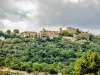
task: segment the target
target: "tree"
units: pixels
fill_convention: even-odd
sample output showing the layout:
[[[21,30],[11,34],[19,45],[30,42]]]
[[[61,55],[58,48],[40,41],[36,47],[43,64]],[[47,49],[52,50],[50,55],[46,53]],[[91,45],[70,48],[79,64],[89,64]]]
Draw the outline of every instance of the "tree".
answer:
[[[99,71],[100,67],[100,55],[98,53],[90,51],[86,52],[80,59],[77,59],[75,66],[75,73],[78,75],[90,74],[94,73],[95,74]]]
[[[18,38],[14,38],[14,40],[13,38],[11,42],[15,44],[16,43],[18,43],[22,41]]]
[[[0,29],[0,36],[3,36],[3,33]]]
[[[18,34],[19,32],[19,30],[18,29],[14,29],[13,32],[14,34]]]
[[[93,41],[93,40],[95,37],[95,35],[91,34],[89,36],[89,40],[92,41]]]
[[[78,28],[76,31],[77,34],[81,33],[81,32]]]
[[[36,71],[40,71],[41,69],[41,65],[38,63],[33,63],[33,70]]]
[[[10,66],[10,59],[7,57],[6,56],[5,62],[5,66]]]
[[[32,72],[32,62],[24,62],[22,63],[21,64],[21,70],[23,70],[28,72]]]
[[[61,31],[59,35],[62,36],[68,36],[72,37],[73,35],[67,32],[67,30],[63,30],[62,33]]]
[[[3,66],[4,66],[4,58],[2,57],[0,57],[0,67]]]
[[[11,38],[7,38],[6,40],[7,41],[5,42],[10,44],[12,40]]]
[[[11,30],[7,30],[6,32],[9,36],[11,34]]]
[[[52,74],[57,74],[57,68],[56,70],[57,64],[55,61],[54,63],[49,65],[48,68],[49,73]]]
[[[61,70],[63,74],[67,74],[65,75],[69,74],[69,73],[71,69],[71,67],[66,67],[68,66],[65,67]]]
[[[67,30],[62,30],[64,31],[60,32],[60,35],[65,36],[68,34]]]

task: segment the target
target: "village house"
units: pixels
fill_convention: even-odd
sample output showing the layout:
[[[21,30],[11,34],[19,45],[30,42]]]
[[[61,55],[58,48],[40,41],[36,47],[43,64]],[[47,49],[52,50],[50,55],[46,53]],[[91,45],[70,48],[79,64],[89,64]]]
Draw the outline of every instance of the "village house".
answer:
[[[100,38],[100,34],[95,37]]]
[[[5,37],[1,36],[3,37],[0,37],[0,41],[5,41]]]
[[[72,27],[67,27],[67,32],[71,34],[73,34],[77,33],[77,29],[76,29]]]
[[[72,27],[68,27],[67,26],[66,31],[71,34],[75,34],[77,31],[78,30]],[[59,28],[60,32],[64,31],[61,27],[60,30]]]
[[[55,31],[45,30],[43,27],[42,31],[39,32],[38,35],[40,38],[48,38],[53,39],[54,37],[58,37],[59,35],[59,31]]]
[[[20,34],[25,37],[37,37],[37,32],[27,31],[23,32]]]
[[[77,34],[77,29],[76,29],[72,27],[67,27],[67,29],[66,29],[68,33],[72,34],[73,36],[74,37],[67,36],[63,36],[63,38],[73,41],[76,41],[80,39],[85,39],[89,40],[89,33],[88,32],[84,32],[80,31],[81,32]],[[62,29],[59,30],[62,31]]]
[[[89,34],[86,32],[82,32],[78,35],[76,35],[77,40],[78,39],[82,39],[83,38],[89,40]]]

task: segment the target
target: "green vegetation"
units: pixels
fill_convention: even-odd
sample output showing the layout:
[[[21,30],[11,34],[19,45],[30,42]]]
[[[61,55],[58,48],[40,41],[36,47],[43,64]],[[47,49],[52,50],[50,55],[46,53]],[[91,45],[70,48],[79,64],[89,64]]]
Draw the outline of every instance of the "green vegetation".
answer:
[[[67,36],[72,37],[74,36],[66,31],[68,30],[61,30],[63,31],[58,34],[61,36]]]
[[[18,34],[19,32],[19,30],[18,29],[14,29],[13,32],[14,34]]]
[[[89,51],[85,53],[81,58],[76,61],[75,67],[75,71],[77,75],[90,74],[97,75],[95,74],[99,71],[100,67],[100,55],[98,53],[90,51]]]
[[[14,33],[9,33],[8,31],[6,32],[10,34],[5,34],[0,31],[0,36],[4,36],[6,39],[6,41],[4,42],[0,41],[0,64],[1,68],[3,66],[8,67],[12,69],[23,71],[32,72],[48,72],[52,74],[57,74],[55,73],[62,72],[63,74],[76,75],[88,75],[97,74],[100,68],[100,39],[95,37],[96,36],[91,36],[90,40],[86,40],[85,42],[75,43],[70,41],[66,39],[62,39],[61,37],[57,37],[53,39],[48,39],[50,38],[45,39],[35,38],[26,38],[22,37],[19,33],[19,30],[14,30]]]
[[[7,30],[6,32],[9,36],[11,34],[11,30]]]
[[[0,75],[22,75],[24,74],[16,73],[15,73],[7,71],[6,72],[0,71]]]

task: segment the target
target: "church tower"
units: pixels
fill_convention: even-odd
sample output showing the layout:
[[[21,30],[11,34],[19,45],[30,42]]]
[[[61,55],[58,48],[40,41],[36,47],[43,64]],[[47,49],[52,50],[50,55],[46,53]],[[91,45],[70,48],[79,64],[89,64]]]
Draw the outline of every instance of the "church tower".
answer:
[[[62,32],[62,28],[59,28],[60,32]]]
[[[45,28],[43,27],[42,31],[45,32]]]

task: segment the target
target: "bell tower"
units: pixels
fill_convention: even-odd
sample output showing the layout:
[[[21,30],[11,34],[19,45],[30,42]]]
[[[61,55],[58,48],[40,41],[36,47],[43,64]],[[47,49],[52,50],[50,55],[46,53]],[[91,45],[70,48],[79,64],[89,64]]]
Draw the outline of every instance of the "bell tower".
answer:
[[[43,27],[42,30],[44,33],[46,31],[44,25],[41,26]]]
[[[59,28],[60,32],[62,32],[62,28]]]
[[[44,27],[44,25],[42,31],[45,32],[46,31]]]

